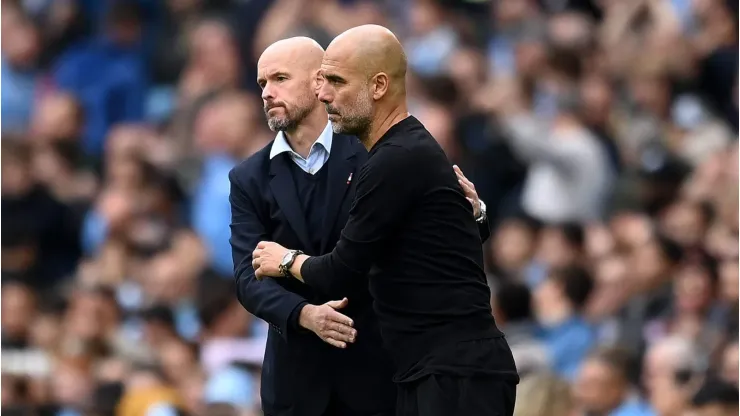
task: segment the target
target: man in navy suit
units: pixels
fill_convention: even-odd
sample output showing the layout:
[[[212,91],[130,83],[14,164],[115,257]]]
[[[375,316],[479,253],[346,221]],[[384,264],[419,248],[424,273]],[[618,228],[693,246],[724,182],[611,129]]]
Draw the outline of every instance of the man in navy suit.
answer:
[[[257,282],[252,265],[252,252],[261,240],[275,241],[285,246],[298,248],[309,255],[322,255],[333,249],[347,220],[355,191],[353,179],[367,159],[367,151],[357,138],[333,133],[325,109],[315,96],[320,80],[318,76],[324,50],[312,39],[301,37],[276,42],[264,51],[258,63],[258,83],[261,89],[268,124],[277,135],[274,141],[232,170],[229,175],[231,184],[230,199],[232,212],[231,239],[238,299],[247,310],[270,324],[262,374],[261,398],[265,415],[325,416],[389,416],[395,414],[396,388],[392,381],[394,369],[388,354],[383,350],[379,329],[366,283],[337,294],[318,294],[308,286],[294,279],[268,279]],[[484,207],[472,184],[457,170],[459,178],[474,209],[483,242],[490,236]]]

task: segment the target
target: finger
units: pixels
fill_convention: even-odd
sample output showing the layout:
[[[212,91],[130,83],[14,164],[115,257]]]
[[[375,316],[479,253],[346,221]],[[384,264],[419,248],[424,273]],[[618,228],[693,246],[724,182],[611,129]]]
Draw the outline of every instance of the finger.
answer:
[[[257,246],[258,249],[263,249],[267,247],[267,242],[265,241],[260,241]]]
[[[329,322],[326,327],[326,331],[334,331],[343,334],[351,339],[348,340],[353,341],[357,334],[357,331],[353,328],[343,323],[337,322]]]
[[[477,194],[474,189],[471,188],[471,187],[461,180],[459,180],[459,182],[466,196],[476,196]]]
[[[260,257],[262,253],[262,249],[261,249],[258,248],[253,251],[253,258],[255,258],[255,259]]]
[[[332,322],[335,322],[351,327],[354,325],[353,320],[345,315],[335,311],[330,311],[326,316],[327,319]]]
[[[258,267],[254,269],[255,273],[255,278],[258,280],[262,280],[262,274],[259,269]]]
[[[352,336],[348,335],[332,330],[328,330],[322,333],[325,339],[332,339],[332,340],[344,343],[350,343],[354,342],[354,338]]]
[[[461,183],[465,182],[464,180],[464,176],[461,175],[463,174],[457,173],[456,175],[459,182],[461,182]]]
[[[323,338],[324,341],[329,344],[335,347],[343,349],[346,348],[346,343],[341,341],[338,341],[334,339],[330,338]]]
[[[348,298],[344,298],[340,301],[333,301],[327,302],[327,305],[336,310],[337,309],[341,309],[347,306],[348,302]]]
[[[473,198],[467,197],[466,198],[471,204],[471,206],[472,204],[474,208],[475,206],[475,200],[471,199]]]
[[[457,173],[456,171],[456,175],[459,181],[461,181],[467,183],[469,182],[465,176],[462,173],[458,171]]]
[[[466,177],[460,168],[456,165],[454,165],[453,168],[459,179],[461,180],[474,189],[475,187],[473,183]]]
[[[468,178],[467,178],[459,167],[460,166],[454,165],[453,164],[453,169],[459,179],[471,185],[472,185],[472,181],[471,183]]]
[[[332,329],[339,332],[352,335],[357,333],[357,330],[353,328],[354,327],[348,323],[353,321],[349,318],[337,312],[337,313],[326,316],[326,329]]]
[[[466,177],[461,173],[459,177],[468,187],[474,190],[475,190],[475,185]]]

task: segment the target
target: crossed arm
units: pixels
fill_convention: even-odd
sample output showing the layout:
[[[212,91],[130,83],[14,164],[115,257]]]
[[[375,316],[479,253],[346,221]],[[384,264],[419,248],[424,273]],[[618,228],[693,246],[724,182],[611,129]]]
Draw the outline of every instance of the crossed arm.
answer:
[[[342,254],[347,252],[346,247],[342,247],[342,240],[338,245],[333,256],[322,256],[321,261],[334,263],[339,269],[343,269],[342,275],[365,275],[372,262],[373,247],[377,247],[378,243],[383,241],[385,231],[394,228],[394,224],[402,215],[404,209],[402,205],[394,204],[394,210],[387,210],[384,215],[379,215],[375,212],[365,213],[365,218],[355,218],[356,221],[363,221],[367,224],[371,224],[371,231],[361,234],[355,234],[351,224],[347,224],[348,233],[343,233],[343,237],[348,243],[363,245],[361,258],[350,258]],[[291,251],[275,242],[261,241],[253,252],[253,267],[257,278],[282,276],[279,267],[284,257]],[[385,186],[380,186],[376,183],[366,189],[361,189],[358,183],[358,193],[355,205],[366,204],[368,199],[378,198],[382,200],[397,192],[409,192],[409,189],[401,189],[404,185],[397,182],[396,178],[403,177],[404,171],[389,173],[380,173],[380,182],[386,181]],[[481,204],[473,183],[468,180],[456,165],[454,169],[466,197],[473,207],[474,216],[478,218],[480,214]],[[313,264],[305,265],[306,261],[312,262],[309,256],[301,254],[296,257],[289,270],[293,277],[305,283],[304,273],[317,265]],[[479,227],[482,241],[486,240],[490,233],[486,219]],[[311,284],[322,284],[335,279],[323,279],[325,282],[307,282]],[[405,167],[398,166],[401,171]],[[367,175],[367,171],[360,174]]]
[[[274,281],[257,282],[252,264],[252,249],[260,241],[271,237],[249,193],[244,190],[233,170],[229,175],[231,185],[230,200],[232,214],[230,243],[235,267],[234,271],[236,282],[237,298],[246,310],[267,322],[283,337],[287,340],[300,328],[313,332],[323,340],[336,347],[345,348],[348,342],[353,342],[356,335],[352,319],[339,312],[348,303],[347,299],[331,301],[321,305],[312,305],[301,296],[287,289]]]

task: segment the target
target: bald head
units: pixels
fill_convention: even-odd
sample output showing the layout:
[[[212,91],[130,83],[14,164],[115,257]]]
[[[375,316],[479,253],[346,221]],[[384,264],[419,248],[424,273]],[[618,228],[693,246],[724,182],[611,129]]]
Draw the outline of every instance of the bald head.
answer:
[[[357,136],[368,149],[378,134],[388,128],[387,124],[401,119],[407,116],[405,79],[407,64],[407,60],[401,44],[392,32],[386,28],[376,25],[364,25],[347,30],[332,41],[324,55],[321,68],[323,82],[318,91],[318,99],[325,104],[334,132]]]
[[[293,37],[277,41],[267,47],[260,57],[258,62],[258,66],[265,61],[283,63],[295,68],[299,68],[311,71],[319,70],[324,53],[323,48],[313,39],[306,37]]]
[[[334,61],[350,68],[361,72],[369,79],[380,73],[385,73],[390,79],[389,91],[405,92],[405,78],[407,67],[407,61],[405,53],[401,44],[393,33],[387,28],[377,25],[364,25],[349,29],[338,36],[331,42],[324,56],[324,61]]]
[[[257,67],[258,71],[258,77],[257,81],[262,90],[262,97],[268,124],[273,131],[288,131],[298,126],[318,105],[315,95],[315,91],[318,86],[317,78],[324,52],[321,46],[315,41],[307,37],[294,37],[276,42],[268,47],[260,56]]]

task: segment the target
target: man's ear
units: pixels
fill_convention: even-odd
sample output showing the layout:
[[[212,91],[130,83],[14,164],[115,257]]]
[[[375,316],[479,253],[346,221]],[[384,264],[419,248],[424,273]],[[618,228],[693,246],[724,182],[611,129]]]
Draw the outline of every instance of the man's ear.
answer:
[[[389,78],[387,74],[382,72],[377,74],[373,77],[373,99],[378,100],[387,94],[389,89]]]
[[[313,71],[313,76],[312,85],[315,92],[319,92],[318,91],[321,87],[324,81],[321,69],[317,69],[316,71]]]

